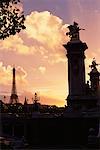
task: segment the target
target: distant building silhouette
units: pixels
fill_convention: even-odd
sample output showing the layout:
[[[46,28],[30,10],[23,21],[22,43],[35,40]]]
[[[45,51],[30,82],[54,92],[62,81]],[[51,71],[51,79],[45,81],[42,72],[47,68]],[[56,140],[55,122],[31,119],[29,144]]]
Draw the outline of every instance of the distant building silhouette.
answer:
[[[38,95],[37,94],[36,92],[34,95],[33,107],[34,111],[39,111],[40,103],[38,103],[39,99]]]
[[[25,105],[29,104],[27,102],[26,96],[25,98],[24,105]]]
[[[10,104],[18,103],[18,97],[16,87],[16,76],[15,72],[16,72],[15,68],[13,68],[13,76],[12,85],[12,89],[10,99]]]

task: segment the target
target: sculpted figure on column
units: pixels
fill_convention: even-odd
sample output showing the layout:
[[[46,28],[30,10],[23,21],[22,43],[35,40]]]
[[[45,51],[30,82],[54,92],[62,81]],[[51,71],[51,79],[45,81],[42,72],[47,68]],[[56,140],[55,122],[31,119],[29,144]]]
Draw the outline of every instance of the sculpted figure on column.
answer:
[[[71,39],[71,41],[73,41],[80,40],[79,33],[80,30],[86,30],[84,29],[80,29],[78,25],[78,23],[74,22],[73,25],[70,25],[68,26],[69,32],[66,33],[67,36],[68,34]]]

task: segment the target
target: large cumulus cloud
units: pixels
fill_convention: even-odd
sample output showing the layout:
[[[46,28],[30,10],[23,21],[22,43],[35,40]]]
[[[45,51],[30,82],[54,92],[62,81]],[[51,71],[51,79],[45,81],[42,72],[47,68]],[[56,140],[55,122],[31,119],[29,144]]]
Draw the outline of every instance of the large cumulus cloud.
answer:
[[[63,57],[62,55],[64,54],[62,44],[64,44],[67,40],[67,38],[65,34],[67,29],[67,25],[64,25],[62,20],[58,17],[53,15],[49,12],[48,11],[40,12],[35,12],[37,11],[33,12],[29,15],[26,18],[25,24],[26,28],[27,29],[21,32],[21,33],[14,36],[12,36],[8,38],[3,41],[0,41],[1,48],[0,50],[3,51],[10,51],[15,52],[21,54],[27,55],[39,53],[39,55],[43,55],[41,56],[45,58],[49,57],[49,59],[56,59],[57,54],[59,54],[59,56]],[[62,60],[63,59],[59,59],[61,62]],[[58,59],[58,57],[57,56],[57,61]]]

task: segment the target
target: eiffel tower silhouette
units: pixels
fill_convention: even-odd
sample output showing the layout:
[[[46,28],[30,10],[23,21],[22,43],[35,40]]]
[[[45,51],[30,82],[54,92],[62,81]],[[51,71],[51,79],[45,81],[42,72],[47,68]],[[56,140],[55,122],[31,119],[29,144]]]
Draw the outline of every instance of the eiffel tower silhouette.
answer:
[[[18,97],[16,87],[16,78],[15,80],[16,76],[15,71],[16,73],[15,67],[13,67],[13,76],[12,85],[12,89],[10,99],[10,104],[13,104],[18,103]]]

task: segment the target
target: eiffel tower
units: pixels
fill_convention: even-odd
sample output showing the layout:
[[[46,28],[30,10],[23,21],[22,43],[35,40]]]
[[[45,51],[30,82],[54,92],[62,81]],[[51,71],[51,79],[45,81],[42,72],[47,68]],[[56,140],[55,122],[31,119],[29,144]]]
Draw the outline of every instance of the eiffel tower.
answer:
[[[16,87],[16,83],[15,76],[16,78],[15,71],[16,71],[14,67],[13,70],[13,75],[12,88],[10,99],[10,104],[13,104],[18,103],[18,97]]]

